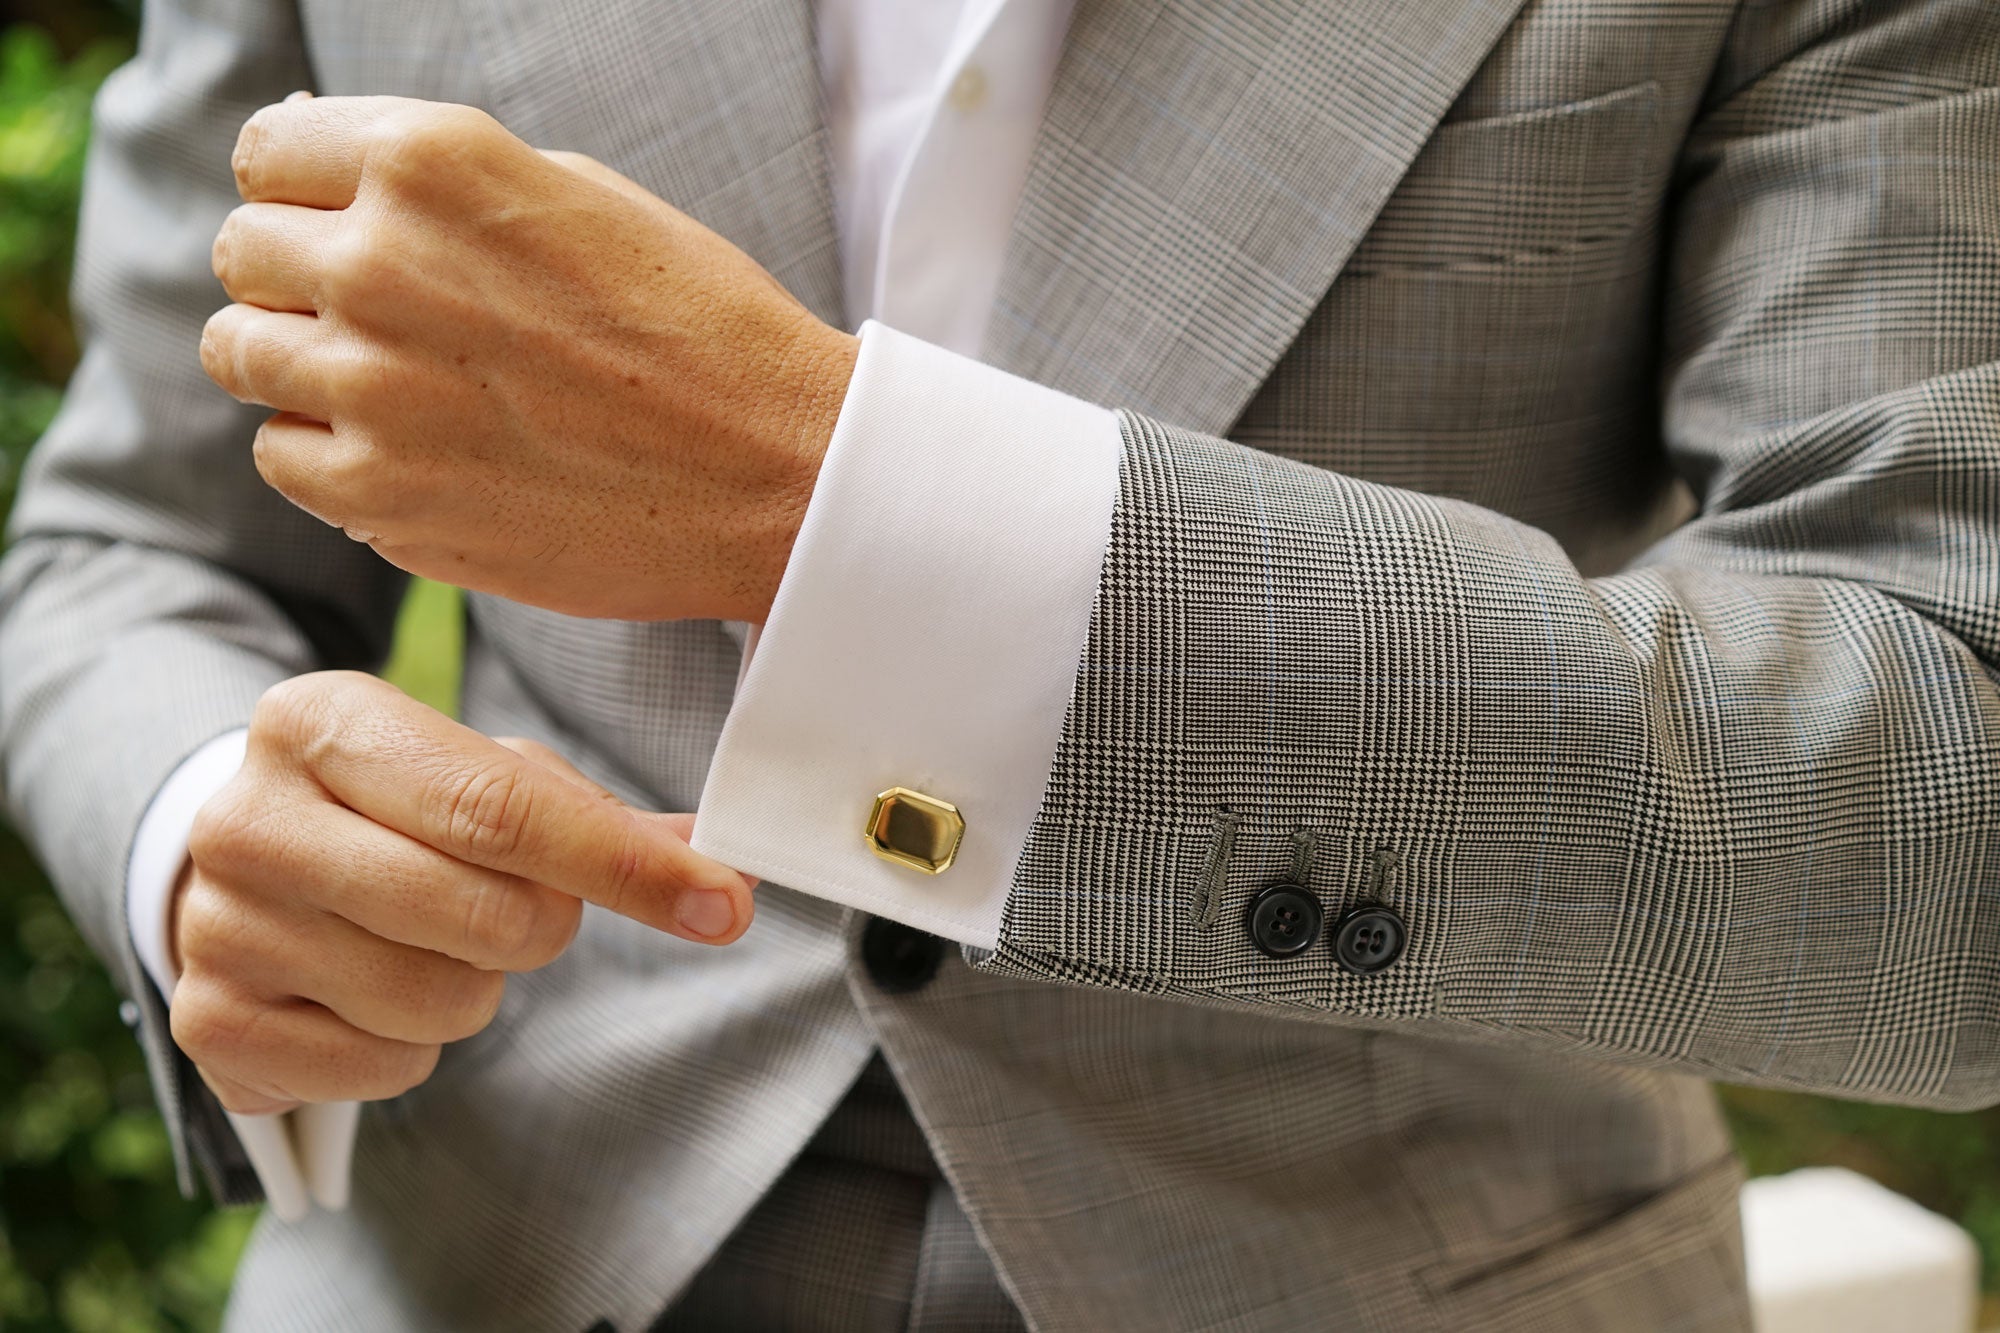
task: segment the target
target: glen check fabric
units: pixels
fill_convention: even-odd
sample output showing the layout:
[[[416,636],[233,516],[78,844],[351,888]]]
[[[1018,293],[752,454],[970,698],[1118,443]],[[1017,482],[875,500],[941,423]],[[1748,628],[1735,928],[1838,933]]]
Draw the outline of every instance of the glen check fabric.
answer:
[[[650,1333],[709,1333],[718,1329],[742,1328],[794,1333],[1021,1333],[1025,1326],[948,1182],[942,1177],[891,1073],[878,1055],[797,1159],[703,1268]]]
[[[1235,432],[1263,453],[1129,414],[1120,506],[1064,745],[1010,904],[999,964],[1010,972],[1434,1028],[1751,1081],[1958,1109],[2000,1095],[2000,536],[2000,31],[1991,6],[1826,7],[1813,24],[1783,5],[1745,8],[1717,67],[1611,69],[1579,53],[1576,95],[1554,109],[1462,118],[1441,128]],[[1410,951],[1389,973],[1355,978],[1324,949],[1276,972],[1239,930],[1196,921],[1195,897],[1218,811],[1238,821],[1222,924],[1277,873],[1294,828],[1319,834],[1316,885],[1332,908],[1378,898],[1409,921]],[[1616,573],[1590,579],[1607,514],[1642,520],[1669,469],[1698,488],[1697,515]],[[1707,100],[1676,155],[1654,142],[1655,126],[1685,122],[1698,76]],[[1507,39],[1522,59],[1541,35],[1530,15]],[[1461,110],[1507,105],[1475,84]],[[1654,308],[1665,336],[1635,346]],[[1385,438],[1409,447],[1373,462]]]
[[[1994,1100],[2000,623],[2000,13],[1984,0],[1081,0],[1017,223],[987,348],[996,365],[1127,412],[1121,499],[1066,732],[996,951],[892,998],[857,966],[860,920],[772,885],[743,944],[705,951],[593,912],[568,956],[513,986],[492,1030],[450,1049],[430,1083],[363,1116],[352,1212],[260,1229],[241,1268],[233,1324],[252,1329],[643,1329],[769,1194],[878,1051],[1008,1295],[1037,1330],[1744,1327],[1734,1164],[1703,1074],[1951,1107]],[[118,904],[129,834],[165,773],[288,673],[379,660],[401,584],[391,570],[265,490],[247,452],[255,420],[204,383],[192,349],[221,293],[207,274],[209,240],[232,202],[226,151],[245,115],[301,85],[477,102],[535,143],[595,154],[740,243],[826,319],[843,313],[804,0],[174,0],[152,0],[143,54],[102,96],[79,261],[89,354],[25,485],[0,583],[0,708],[7,796],[85,930],[131,988],[177,1146],[211,1169],[221,1145],[130,953]],[[726,712],[741,646],[719,626],[590,624],[476,597],[464,698],[473,726],[545,739],[630,800],[687,808]],[[1313,888],[1330,907],[1377,897],[1409,919],[1409,954],[1374,980],[1257,955],[1231,926],[1249,895],[1285,869],[1296,829],[1316,835]],[[1234,828],[1211,925],[1192,911],[1222,823]]]

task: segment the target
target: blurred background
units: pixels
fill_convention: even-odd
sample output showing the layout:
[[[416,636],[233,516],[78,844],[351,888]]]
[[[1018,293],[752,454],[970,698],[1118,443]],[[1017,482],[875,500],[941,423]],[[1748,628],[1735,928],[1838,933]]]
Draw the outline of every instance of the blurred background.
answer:
[[[71,925],[25,849],[0,822],[0,1328],[111,1333],[214,1328],[254,1212],[186,1202],[175,1191],[167,1140],[149,1095],[139,1052],[118,1016],[118,995]],[[8,0],[0,5],[0,515],[8,508],[24,457],[54,412],[77,352],[66,296],[91,94],[133,48],[138,0]],[[1982,1248],[1987,1295],[1982,1325],[2000,1323],[2000,1111],[1946,1115],[1726,1088],[1723,1100],[1750,1171],[1765,1175],[1811,1164],[1839,1164],[1861,1172],[1966,1226]],[[458,601],[448,589],[420,584],[406,606],[390,677],[410,693],[452,710],[460,644]]]

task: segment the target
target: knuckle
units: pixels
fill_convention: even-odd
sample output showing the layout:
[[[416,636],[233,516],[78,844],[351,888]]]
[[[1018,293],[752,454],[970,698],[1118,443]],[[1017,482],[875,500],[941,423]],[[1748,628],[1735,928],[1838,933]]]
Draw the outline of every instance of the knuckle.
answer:
[[[251,725],[252,737],[275,739],[288,751],[295,751],[306,741],[326,727],[330,703],[324,677],[320,672],[291,677],[265,690],[254,710]]]
[[[575,940],[581,926],[584,905],[582,901],[550,889],[544,917],[547,933],[539,948],[532,956],[533,967],[537,968],[552,963],[564,953]]]
[[[169,1012],[170,1030],[176,1044],[196,1063],[204,1068],[215,1069],[244,1065],[251,1056],[251,1040],[256,1024],[255,1007],[197,971],[191,970],[177,986]]]
[[[483,1031],[496,1016],[505,994],[505,973],[462,966],[454,971],[434,1012],[440,1026],[439,1039],[446,1041],[463,1040]]]
[[[581,905],[575,900],[522,883],[490,880],[481,883],[470,904],[465,925],[467,951],[484,964],[509,971],[530,971],[550,963],[566,949],[575,931]]]
[[[295,503],[303,503],[300,462],[274,428],[275,418],[261,424],[252,440],[252,461],[260,477],[269,485]]]
[[[238,871],[260,859],[265,848],[262,821],[253,799],[233,782],[200,807],[190,828],[188,853],[205,874],[227,873]],[[188,899],[192,901],[213,891],[212,886],[198,894],[204,885],[190,886]]]
[[[602,905],[619,915],[631,915],[646,895],[647,886],[658,884],[660,880],[646,846],[636,829],[631,828],[628,821],[627,827],[605,859],[605,877],[602,887]]]
[[[384,1056],[373,1080],[373,1086],[362,1100],[377,1100],[401,1096],[425,1082],[435,1070],[440,1054],[440,1046],[436,1044],[403,1044]]]
[[[381,453],[364,433],[350,429],[337,433],[331,441],[320,441],[307,467],[310,488],[319,517],[342,526],[375,512],[385,491]]]
[[[212,1047],[213,1027],[208,1005],[200,999],[202,993],[198,973],[188,969],[181,978],[176,988],[168,1013],[170,1034],[176,1046],[198,1063],[206,1064]]]
[[[609,174],[609,169],[597,159],[587,154],[569,150],[550,150],[545,154],[552,162],[586,178],[595,178]]]
[[[379,692],[394,689],[366,673],[336,670],[308,673],[279,682],[261,696],[251,721],[250,740],[253,754],[274,753],[284,774],[310,774],[320,769],[347,730],[363,718]]]
[[[323,249],[320,261],[319,288],[322,310],[345,311],[366,294],[376,253],[373,239],[377,225],[350,217]]]
[[[376,151],[388,182],[400,187],[435,183],[441,170],[448,170],[458,155],[458,147],[454,142],[454,121],[438,108],[425,108],[420,112],[387,118],[380,127],[380,142]]]
[[[327,1030],[313,1043],[308,1060],[297,1061],[290,1067],[286,1090],[295,1092],[307,1101],[364,1100],[389,1095],[382,1090],[393,1083],[399,1055],[391,1043],[372,1034],[349,1028]]]
[[[256,394],[278,388],[280,379],[288,372],[290,359],[286,350],[246,324],[242,318],[233,315],[226,321],[227,332],[215,342],[214,349],[222,367],[222,375],[216,378],[237,398],[247,400]]]
[[[185,972],[199,973],[216,983],[228,984],[247,980],[247,969],[260,959],[267,963],[280,955],[272,948],[274,941],[263,915],[247,897],[209,882],[203,876],[190,885],[180,904],[174,929]]]
[[[240,801],[231,782],[198,808],[189,830],[188,851],[198,864],[218,862],[232,852],[240,832]]]
[[[387,193],[405,199],[421,197],[438,183],[436,178],[439,167],[434,136],[423,126],[390,122],[379,127],[370,160],[375,178]]]
[[[379,678],[366,672],[351,670],[330,670],[313,673],[303,678],[310,681],[325,715],[343,723],[369,713],[385,697],[402,697],[400,692]]]
[[[214,971],[212,964],[218,961],[226,962],[229,956],[227,948],[217,948],[218,939],[226,934],[227,909],[221,898],[222,891],[204,875],[191,882],[180,901],[175,925],[178,944],[185,972]]]
[[[481,879],[470,898],[463,922],[463,941],[467,956],[484,965],[507,967],[524,953],[533,938],[534,924],[530,913],[521,905],[525,895],[518,892],[516,886],[496,879]]]
[[[379,453],[352,428],[336,433],[331,440],[315,439],[307,445],[298,433],[274,430],[275,422],[266,422],[252,441],[253,464],[264,481],[305,512],[330,525],[348,529],[375,516],[393,490],[380,475]]]
[[[233,291],[236,285],[235,269],[232,261],[239,249],[239,233],[243,225],[240,207],[230,213],[219,228],[211,249],[211,265],[213,273],[227,291]]]
[[[357,215],[344,223],[338,239],[329,246],[322,262],[321,297],[326,307],[347,313],[378,308],[403,296],[412,288],[413,267],[394,243],[391,225],[375,216]]]
[[[492,764],[452,775],[437,785],[433,804],[438,812],[434,823],[449,847],[460,848],[479,858],[509,858],[521,850],[525,844],[533,814],[531,788],[522,779],[518,768]]]
[[[274,112],[273,107],[263,107],[247,119],[240,132],[231,157],[231,165],[240,193],[247,197],[256,192],[261,180],[262,149],[268,137],[269,121]]]
[[[490,131],[496,124],[489,115],[464,106],[427,106],[403,116],[386,118],[379,128],[375,154],[381,165],[385,183],[406,193],[426,193],[447,185],[460,173],[476,165],[481,151],[489,145]]]
[[[310,695],[307,705],[306,725],[298,749],[301,766],[308,772],[320,771],[339,750],[347,731],[363,723],[386,694],[400,694],[391,686],[367,673],[347,670],[317,672],[308,676]]]
[[[240,396],[240,379],[234,354],[233,317],[226,307],[212,315],[205,323],[199,345],[200,360],[204,371],[219,387],[233,396]]]
[[[435,107],[431,120],[451,144],[489,150],[506,137],[497,120],[484,110],[467,104],[451,103]]]

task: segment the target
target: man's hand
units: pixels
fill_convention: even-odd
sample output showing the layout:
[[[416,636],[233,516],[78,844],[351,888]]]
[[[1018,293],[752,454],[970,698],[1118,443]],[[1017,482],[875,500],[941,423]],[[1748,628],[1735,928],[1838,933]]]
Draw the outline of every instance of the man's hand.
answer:
[[[259,472],[295,503],[413,572],[569,614],[630,619],[766,619],[845,393],[859,344],[811,315],[741,251],[617,173],[578,155],[537,153],[480,110],[400,98],[302,98],[260,110],[244,127],[233,162],[244,205],[230,216],[215,244],[214,269],[234,302],[210,320],[201,349],[206,371],[233,396],[279,409],[254,445]]]
[[[306,1102],[395,1096],[430,1076],[442,1044],[483,1030],[500,1006],[505,973],[541,967],[567,948],[587,901],[690,940],[726,944],[745,930],[753,912],[749,881],[686,847],[692,817],[648,814],[623,805],[547,749],[528,741],[490,741],[367,675],[324,673],[296,678],[268,692],[255,715],[242,772],[200,811],[190,842],[191,866],[176,891],[170,935],[183,971],[170,1008],[173,1035],[229,1110],[268,1113]]]

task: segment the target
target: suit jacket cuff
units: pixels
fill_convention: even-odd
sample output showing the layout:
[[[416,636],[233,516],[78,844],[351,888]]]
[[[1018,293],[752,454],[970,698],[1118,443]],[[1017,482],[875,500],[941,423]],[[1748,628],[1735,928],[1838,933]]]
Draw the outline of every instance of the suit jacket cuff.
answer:
[[[1114,414],[870,322],[863,327],[860,358],[770,619],[753,642],[702,796],[695,848],[749,873],[978,947],[995,946],[1015,867],[1041,799],[1079,666],[1118,490],[1120,434]],[[958,807],[966,828],[951,867],[936,877],[877,857],[864,836],[875,797],[893,786],[914,789]]]

